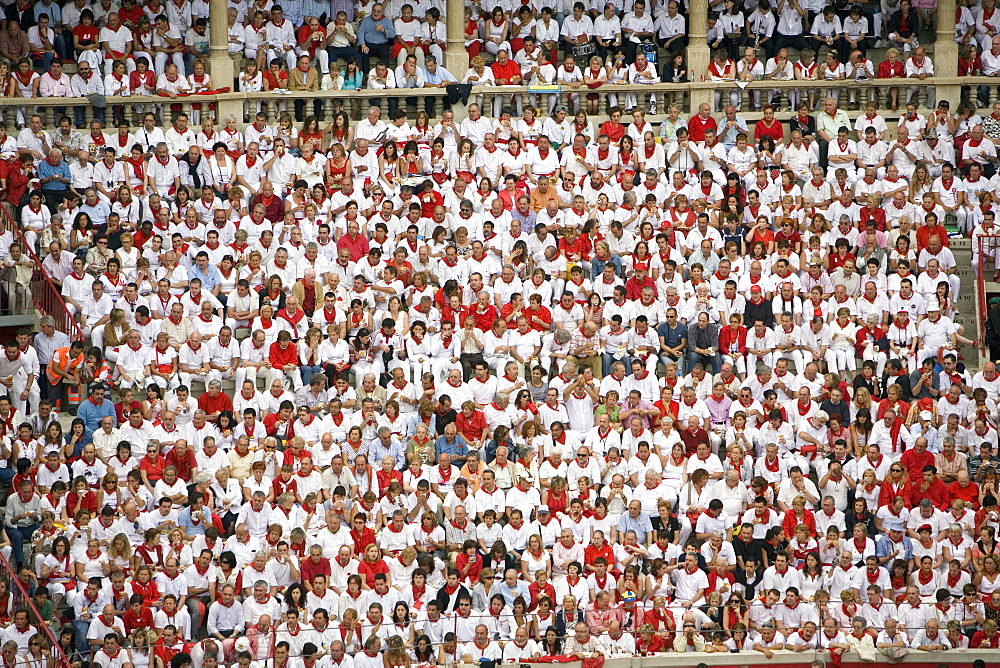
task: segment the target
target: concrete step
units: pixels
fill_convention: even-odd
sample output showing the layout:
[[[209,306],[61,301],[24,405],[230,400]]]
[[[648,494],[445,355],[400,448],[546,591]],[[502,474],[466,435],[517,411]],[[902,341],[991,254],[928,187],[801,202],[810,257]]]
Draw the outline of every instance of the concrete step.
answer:
[[[978,301],[978,290],[975,273],[971,265],[972,256],[970,239],[965,238],[956,238],[951,240],[950,247],[956,259],[957,273],[961,280],[962,288],[956,298],[957,309],[956,318],[956,323],[963,326],[965,337],[973,340],[981,338],[981,332]],[[974,370],[978,370],[982,361],[979,357],[978,351],[969,346],[965,346],[962,351],[967,367]],[[993,292],[1000,292],[1000,283],[993,284]],[[990,281],[987,285],[987,293],[991,292]]]

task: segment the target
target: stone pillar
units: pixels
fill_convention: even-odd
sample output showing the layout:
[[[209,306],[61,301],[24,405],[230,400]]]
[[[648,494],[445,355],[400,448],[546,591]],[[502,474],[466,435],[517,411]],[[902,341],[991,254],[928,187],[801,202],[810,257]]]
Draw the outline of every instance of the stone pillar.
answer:
[[[710,49],[707,43],[707,22],[708,4],[707,0],[692,0],[689,4],[688,26],[689,44],[687,48],[687,62],[689,78],[692,82],[701,82],[711,60]],[[691,91],[689,115],[696,114],[700,104],[704,102],[712,104],[712,91],[708,88],[696,88]]]
[[[464,0],[447,0],[446,8],[447,34],[446,67],[459,80],[463,77],[469,66],[468,54],[464,45],[464,32],[465,28],[464,21]]]
[[[941,77],[957,77],[958,45],[955,40],[955,22],[956,0],[938,0],[937,29],[932,61],[934,65],[935,75]],[[951,104],[952,112],[957,108],[961,95],[961,87],[957,85],[939,85],[935,87],[938,100],[948,100]]]
[[[464,43],[465,37],[464,11],[465,5],[464,0],[447,0],[446,7],[447,39],[447,46],[444,65],[448,71],[460,81],[465,74],[469,67],[468,53],[465,49]],[[465,106],[459,102],[451,106],[457,122],[467,117]]]
[[[234,79],[234,67],[228,52],[228,4],[226,0],[210,0],[209,10],[210,14],[210,66],[213,83],[217,88],[226,87],[232,87]]]
[[[210,34],[209,68],[213,85],[217,88],[232,88],[235,92],[234,83],[235,74],[233,62],[229,55],[228,48],[228,5],[227,0],[210,0],[209,10],[210,16],[209,24]],[[243,103],[237,100],[220,100],[217,105],[216,122],[222,124],[222,120],[232,115],[242,122],[243,116]]]

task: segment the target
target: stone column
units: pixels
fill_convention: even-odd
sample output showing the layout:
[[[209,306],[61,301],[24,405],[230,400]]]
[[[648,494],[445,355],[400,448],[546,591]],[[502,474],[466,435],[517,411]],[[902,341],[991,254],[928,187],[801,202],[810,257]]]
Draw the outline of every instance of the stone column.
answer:
[[[932,60],[936,77],[957,77],[958,47],[954,37],[955,27],[956,0],[938,0],[937,29]],[[957,108],[961,98],[961,86],[956,84],[946,85],[935,85],[937,100],[948,100],[951,104],[953,114]]]
[[[464,0],[447,0],[446,8],[447,34],[446,67],[456,78],[461,79],[469,67],[469,61],[467,52],[464,46],[464,6]]]
[[[213,83],[217,88],[226,87],[232,87],[234,78],[234,67],[228,52],[228,5],[226,0],[210,0],[209,10],[210,14],[210,67]]]
[[[957,77],[958,45],[955,40],[955,22],[956,0],[938,0],[937,29],[933,57],[934,71],[937,76]],[[958,98],[951,100],[953,107],[957,108]]]
[[[465,36],[464,11],[465,5],[464,0],[447,0],[446,7],[447,39],[447,47],[445,55],[445,65],[447,70],[460,81],[465,74],[469,67],[469,57],[464,45]],[[466,106],[459,102],[451,106],[457,122],[463,120],[467,117]]]
[[[210,15],[209,24],[210,33],[209,70],[212,77],[212,82],[215,88],[231,88],[235,91],[234,83],[235,73],[233,60],[229,57],[228,46],[228,7],[227,0],[210,0],[209,11]],[[224,119],[231,115],[242,121],[243,117],[243,103],[238,100],[220,100],[217,104],[216,122],[222,125]]]
[[[710,49],[707,43],[707,22],[708,4],[707,0],[692,0],[689,4],[688,27],[689,43],[687,49],[687,62],[689,78],[692,82],[700,82],[707,69],[711,59]],[[709,88],[695,89],[691,91],[689,115],[696,114],[699,106],[702,102],[712,103],[712,92]]]

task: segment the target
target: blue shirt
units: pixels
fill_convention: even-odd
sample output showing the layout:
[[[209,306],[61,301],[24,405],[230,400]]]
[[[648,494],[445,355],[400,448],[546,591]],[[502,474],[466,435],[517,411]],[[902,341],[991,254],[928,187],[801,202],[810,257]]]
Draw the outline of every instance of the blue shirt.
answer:
[[[47,6],[42,2],[37,2],[34,6],[34,15],[36,24],[41,14],[46,14],[49,18],[49,27],[54,29],[54,26],[61,23],[61,10],[60,5],[53,1]]]
[[[91,220],[92,224],[96,227],[105,225],[107,222],[107,218],[110,213],[110,206],[104,201],[99,200],[95,206],[91,206],[85,203],[80,206],[80,211],[87,213]]]
[[[97,405],[90,399],[83,401],[80,405],[77,411],[77,416],[84,421],[85,429],[85,433],[89,436],[93,434],[100,425],[101,419],[106,416],[112,417],[114,419],[116,415],[114,404],[105,397],[102,404]]]
[[[387,455],[392,456],[396,462],[395,469],[402,471],[405,467],[405,451],[403,446],[399,439],[392,436],[390,446],[383,445],[380,439],[376,437],[369,445],[367,456],[369,461],[373,464],[375,470],[381,470],[381,463],[383,458]]]
[[[719,123],[720,130],[718,139],[729,149],[735,146],[737,135],[742,132],[744,133],[749,131],[745,120],[737,116],[734,120],[736,127],[732,128],[727,127],[728,120],[724,117]]]
[[[210,263],[207,266],[207,271],[203,272],[196,262],[192,267],[188,269],[188,275],[189,281],[194,278],[201,280],[203,289],[209,292],[213,291],[215,286],[221,282],[221,277],[217,268]]]
[[[896,549],[894,545],[890,540],[888,535],[881,535],[876,541],[876,555],[880,560],[886,557]],[[913,552],[911,539],[904,534],[901,542],[904,554],[896,556],[897,559],[904,559],[908,561],[912,558]]]
[[[304,11],[303,13],[304,4],[303,0],[282,0],[281,5],[283,17],[287,20],[291,21],[293,26],[301,26],[303,22]],[[311,14],[308,16],[319,16],[319,14]]]
[[[687,330],[686,326],[680,324],[678,319],[678,324],[671,328],[667,322],[663,322],[657,327],[656,332],[658,336],[663,337],[664,341],[668,347],[675,348],[679,346],[682,340],[687,339]]]
[[[438,458],[442,453],[447,453],[453,457],[467,458],[469,450],[467,443],[461,435],[456,434],[452,443],[448,443],[446,436],[442,435],[435,441],[435,448]]]
[[[523,580],[517,580],[515,587],[513,589],[508,586],[505,579],[499,584],[499,593],[504,597],[506,606],[512,607],[514,601],[518,596],[523,597],[526,601],[530,600],[530,594],[528,586]]]
[[[530,210],[526,215],[521,213],[516,206],[510,211],[512,220],[518,220],[521,224],[522,233],[529,235],[534,231],[536,224],[537,216],[535,212]]]
[[[370,44],[377,45],[393,41],[395,37],[395,30],[392,22],[385,14],[379,21],[375,21],[369,14],[361,22],[357,38],[359,45],[364,44]],[[384,32],[377,31],[375,26],[380,24],[384,27]]]
[[[180,512],[177,521],[178,526],[183,529],[188,536],[195,535],[205,535],[205,523],[201,522],[194,524],[191,519],[191,508],[187,507]]]
[[[431,73],[424,67],[424,76],[426,84],[439,85],[443,83],[452,82],[457,83],[457,79],[446,69],[438,63],[435,73]]]
[[[635,531],[637,535],[637,542],[641,544],[646,544],[649,534],[652,530],[652,527],[649,516],[644,512],[640,511],[639,517],[634,520],[628,511],[621,515],[617,525],[617,530],[620,532]]]
[[[45,191],[61,191],[68,190],[71,179],[71,174],[69,166],[64,158],[58,166],[51,165],[47,159],[38,162],[38,170],[40,181],[52,176],[61,176],[67,180],[64,182],[55,180],[42,183],[41,189]]]

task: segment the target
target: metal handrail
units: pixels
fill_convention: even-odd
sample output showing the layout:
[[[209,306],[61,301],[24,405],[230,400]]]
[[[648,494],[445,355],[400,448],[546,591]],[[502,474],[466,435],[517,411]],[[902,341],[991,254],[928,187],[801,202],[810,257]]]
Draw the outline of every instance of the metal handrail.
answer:
[[[83,332],[69,310],[59,288],[54,283],[42,265],[42,261],[27,241],[20,227],[13,219],[5,207],[0,206],[4,220],[15,235],[25,253],[34,261],[36,268],[31,281],[34,306],[41,312],[54,318],[56,328],[69,336],[71,340],[84,340]]]
[[[979,328],[981,341],[985,339],[985,325],[988,312],[986,285],[986,261],[993,256],[994,249],[1000,247],[1000,234],[994,235],[981,235],[976,237],[976,253],[977,265],[973,268],[976,273],[976,293],[978,304]],[[1000,265],[994,264],[994,271],[1000,271]]]
[[[917,80],[900,78],[856,80],[756,80],[738,83],[734,80],[711,81],[706,79],[681,83],[637,84],[605,84],[593,89],[581,85],[577,90],[564,85],[562,92],[620,91],[625,92],[676,92],[698,90],[717,90],[744,87],[752,90],[810,88],[844,88],[897,86],[949,86],[1000,85],[1000,77],[946,77],[940,76]],[[289,99],[352,99],[369,96],[403,98],[416,96],[445,97],[448,92],[443,88],[421,88],[302,91],[292,91],[277,95],[273,92],[231,92],[184,96],[175,98],[164,96],[131,96],[107,98],[107,106],[174,103],[198,103],[202,102]],[[44,98],[0,98],[0,107],[33,105],[52,106],[89,105],[88,99],[72,97]],[[475,94],[529,93],[529,86],[472,86]]]
[[[8,592],[12,599],[12,611],[23,610],[28,611],[29,623],[34,626],[37,632],[45,636],[49,644],[50,654],[53,660],[54,668],[67,668],[71,665],[69,658],[63,653],[51,628],[45,623],[26,588],[5,556],[0,551],[0,577],[8,583]]]

